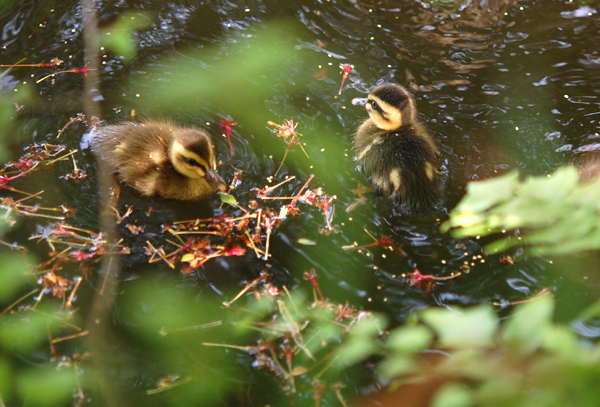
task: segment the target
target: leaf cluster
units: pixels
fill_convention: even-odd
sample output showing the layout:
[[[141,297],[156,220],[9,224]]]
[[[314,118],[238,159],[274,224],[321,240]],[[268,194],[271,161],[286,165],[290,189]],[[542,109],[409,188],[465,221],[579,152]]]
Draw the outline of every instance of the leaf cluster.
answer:
[[[451,213],[449,220],[442,225],[442,232],[450,230],[455,237],[485,236],[512,231],[516,232],[513,236],[500,239],[484,247],[489,252],[500,252],[516,246],[525,246],[529,254],[564,254],[600,248],[600,178],[584,183],[579,183],[579,177],[576,167],[566,166],[547,176],[532,176],[521,180],[516,171],[497,178],[470,183],[467,188],[467,194]]]
[[[387,353],[379,368],[381,376],[392,382],[398,397],[402,397],[408,383],[419,383],[431,386],[432,392],[420,395],[424,398],[431,397],[430,406],[516,406],[520,407],[547,406],[588,406],[597,405],[596,387],[588,385],[600,380],[600,344],[582,344],[580,338],[567,326],[554,323],[552,319],[555,303],[552,297],[544,296],[515,308],[514,312],[503,324],[490,306],[484,305],[468,309],[428,309],[413,315],[413,322],[392,331],[389,337]],[[581,315],[578,322],[598,314],[598,303]]]

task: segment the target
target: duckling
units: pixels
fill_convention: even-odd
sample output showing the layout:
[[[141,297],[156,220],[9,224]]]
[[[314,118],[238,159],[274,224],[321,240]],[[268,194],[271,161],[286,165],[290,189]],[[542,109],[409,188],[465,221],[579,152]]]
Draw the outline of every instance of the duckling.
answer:
[[[417,119],[417,113],[414,100],[410,94],[404,87],[394,84],[383,84],[372,90],[366,98],[354,98],[352,104],[366,109],[370,116],[359,127],[354,137],[354,147],[357,161],[362,167],[366,175],[370,177],[377,189],[388,195],[398,203],[412,210],[421,209],[435,205],[439,200],[441,193],[441,177],[439,166],[438,150],[434,141],[426,129]]]
[[[215,191],[223,191],[227,188],[224,180],[217,174],[215,156],[210,137],[206,132],[197,128],[177,126],[167,121],[147,121],[140,123],[127,122],[98,128],[90,137],[90,143],[93,151],[121,181],[129,185],[145,196],[158,196],[163,198],[190,201],[206,200]]]

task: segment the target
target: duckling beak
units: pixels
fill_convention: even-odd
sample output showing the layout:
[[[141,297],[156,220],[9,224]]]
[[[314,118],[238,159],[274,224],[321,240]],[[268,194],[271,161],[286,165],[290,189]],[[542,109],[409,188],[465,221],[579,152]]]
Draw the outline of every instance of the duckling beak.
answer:
[[[352,105],[354,105],[360,107],[364,109],[366,108],[366,105],[368,101],[368,98],[355,98],[351,100]]]
[[[207,170],[204,178],[211,188],[212,188],[216,191],[223,192],[228,188],[225,182],[222,178],[215,170],[210,169]]]

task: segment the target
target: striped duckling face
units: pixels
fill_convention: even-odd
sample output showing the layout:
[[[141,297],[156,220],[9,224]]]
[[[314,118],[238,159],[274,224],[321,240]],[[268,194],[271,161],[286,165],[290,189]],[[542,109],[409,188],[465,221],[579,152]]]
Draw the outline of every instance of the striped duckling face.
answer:
[[[204,133],[195,129],[190,129],[174,135],[169,151],[169,158],[176,171],[185,176],[192,179],[204,179],[214,190],[223,191],[227,188],[224,180],[216,173],[216,161],[213,148],[209,137]]]
[[[377,87],[370,92],[367,98],[356,98],[352,100],[352,104],[366,109],[372,121],[376,127],[382,130],[389,131],[396,130],[404,126],[411,125],[416,117],[416,108],[413,98],[405,88],[399,85],[393,84],[384,84]]]

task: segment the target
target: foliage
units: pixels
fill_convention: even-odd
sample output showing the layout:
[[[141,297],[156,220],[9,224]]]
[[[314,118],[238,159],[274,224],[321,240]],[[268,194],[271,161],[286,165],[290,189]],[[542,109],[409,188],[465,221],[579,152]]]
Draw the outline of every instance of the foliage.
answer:
[[[129,12],[120,15],[117,21],[110,26],[105,28],[100,32],[98,37],[99,45],[110,49],[116,54],[122,56],[124,60],[129,61],[133,60],[136,54],[137,42],[134,33],[149,26],[151,21],[147,14]]]
[[[298,33],[294,32],[294,25],[287,22],[279,22],[264,25],[259,31],[248,38],[233,38],[228,41],[236,46],[230,46],[224,56],[223,46],[218,44],[206,49],[188,52],[178,57],[168,56],[148,67],[140,77],[134,77],[129,87],[132,93],[142,93],[139,102],[141,112],[156,110],[162,114],[178,113],[183,108],[187,108],[189,113],[198,114],[193,108],[198,100],[210,101],[214,105],[227,112],[238,122],[243,122],[251,133],[262,131],[271,114],[264,104],[274,94],[288,92],[294,84],[285,83],[277,85],[270,73],[290,69],[298,56],[290,42],[292,38],[298,37]],[[165,76],[165,72],[177,72],[177,75]]]
[[[32,90],[30,86],[23,86],[18,93],[5,91],[0,92],[0,162],[5,162],[8,158],[8,153],[6,150],[5,140],[15,139],[12,133],[15,127],[14,120],[16,114],[15,107],[22,103],[26,102],[31,98]],[[7,70],[0,75],[0,79],[9,71]]]
[[[600,344],[583,343],[569,327],[551,322],[556,301],[548,295],[516,307],[512,315],[501,324],[494,311],[487,304],[468,309],[428,309],[417,313],[412,324],[395,329],[390,334],[384,359],[379,368],[379,373],[386,381],[393,380],[389,391],[396,391],[400,400],[407,383],[423,383],[434,388],[434,383],[443,382],[442,387],[435,393],[431,402],[431,406],[509,406],[532,407],[537,406],[597,406],[597,391],[591,383],[597,383],[600,378]],[[438,349],[444,352],[440,353],[421,353],[426,349]],[[590,307],[597,310],[600,302]]]
[[[24,204],[25,198],[17,202],[4,194],[0,197],[2,205],[0,209],[0,276],[2,283],[0,290],[0,406],[6,402],[12,405],[29,403],[41,406],[56,406],[69,404],[74,398],[73,394],[80,389],[76,376],[79,374],[78,363],[72,363],[75,359],[66,355],[60,361],[52,359],[54,346],[51,338],[75,327],[77,318],[51,302],[38,303],[44,297],[39,288],[32,289],[35,279],[31,265],[36,263],[34,256],[27,253],[25,248],[16,243],[4,242],[5,234],[18,226],[15,214],[28,215],[46,209]],[[0,160],[5,161],[7,140],[15,140],[16,117],[19,107],[31,100],[31,87],[23,86],[18,92],[0,93]],[[10,182],[33,169],[44,160],[33,159],[20,161],[15,168],[4,167],[0,172],[0,191],[23,192],[11,187]],[[47,353],[50,340],[50,363],[38,363],[39,352]],[[38,294],[38,302],[26,303],[34,294]],[[21,172],[16,175],[13,171],[18,167]]]
[[[503,251],[515,246],[525,246],[529,254],[563,254],[600,248],[600,222],[597,214],[600,210],[600,179],[580,184],[577,170],[571,166],[558,169],[550,176],[528,177],[521,181],[517,173],[513,172],[497,178],[470,183],[467,188],[467,194],[451,213],[450,219],[441,226],[443,231],[451,230],[455,237],[484,236],[515,231],[514,235],[496,241],[486,246],[487,252],[496,252]]]

